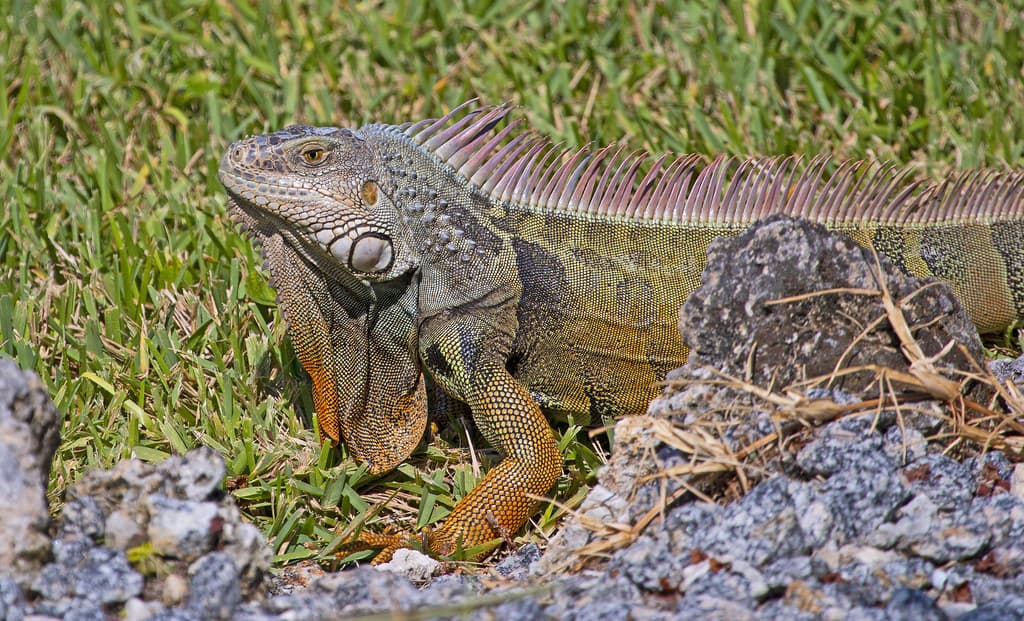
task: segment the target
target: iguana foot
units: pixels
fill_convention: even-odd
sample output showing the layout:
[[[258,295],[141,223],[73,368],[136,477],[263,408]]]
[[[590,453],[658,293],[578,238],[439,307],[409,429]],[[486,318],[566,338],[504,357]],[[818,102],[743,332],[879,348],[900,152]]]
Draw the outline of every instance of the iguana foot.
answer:
[[[432,531],[425,530],[417,535],[405,532],[393,533],[383,533],[363,532],[357,538],[343,544],[336,550],[335,554],[339,559],[356,552],[367,550],[378,549],[378,554],[372,558],[371,565],[377,565],[389,562],[397,550],[403,548],[413,549],[440,560],[451,553],[451,546],[432,536]]]

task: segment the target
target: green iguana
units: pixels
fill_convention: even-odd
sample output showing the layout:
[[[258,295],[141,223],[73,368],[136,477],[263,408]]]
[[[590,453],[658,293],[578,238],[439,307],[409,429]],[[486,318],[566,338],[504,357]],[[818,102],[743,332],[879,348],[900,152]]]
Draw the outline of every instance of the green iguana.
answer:
[[[350,129],[297,126],[236,142],[226,152],[219,170],[233,213],[261,243],[297,353],[313,381],[315,407],[322,432],[347,447],[376,474],[406,458],[421,438],[429,409],[467,405],[480,431],[503,458],[424,541],[436,554],[478,545],[517,531],[561,473],[561,460],[547,417],[572,416],[578,423],[643,412],[666,372],[684,363],[687,353],[676,327],[681,302],[698,286],[708,244],[717,237],[736,234],[764,215],[782,213],[810,218],[875,248],[908,272],[948,280],[981,331],[1001,331],[1024,313],[1024,172],[970,171],[938,183],[910,182],[894,168],[817,158],[802,166],[797,158],[710,162],[693,155],[653,160],[620,148],[564,150],[509,123],[496,130],[511,108],[500,106],[466,112],[469,101],[438,120]],[[409,536],[362,534],[362,543],[383,549],[378,561],[411,542]]]

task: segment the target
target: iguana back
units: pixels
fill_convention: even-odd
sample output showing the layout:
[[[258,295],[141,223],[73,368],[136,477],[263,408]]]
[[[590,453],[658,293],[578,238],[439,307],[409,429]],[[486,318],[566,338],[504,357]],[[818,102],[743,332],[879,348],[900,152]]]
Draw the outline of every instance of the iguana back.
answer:
[[[313,273],[344,272],[365,285],[370,297],[407,300],[386,324],[360,323],[361,339],[371,344],[386,336],[389,348],[360,347],[364,350],[400,352],[394,345],[408,342],[407,354],[369,357],[365,385],[384,395],[388,384],[375,369],[423,369],[429,391],[468,405],[482,433],[505,458],[455,509],[433,540],[436,551],[480,543],[519,527],[535,506],[528,494],[543,494],[560,472],[558,452],[543,415],[572,415],[577,421],[642,412],[666,372],[685,361],[686,351],[676,328],[678,308],[698,284],[708,244],[716,237],[736,234],[764,215],[782,213],[810,218],[875,248],[908,271],[949,281],[982,331],[1002,330],[1024,313],[1024,186],[1021,172],[979,171],[959,174],[941,183],[912,182],[890,167],[817,158],[804,165],[794,158],[711,162],[692,156],[649,160],[617,148],[565,151],[510,124],[497,131],[509,108],[501,106],[465,114],[463,106],[441,119],[402,125],[371,125],[358,130],[296,127],[231,145],[220,172],[235,211],[279,230]],[[415,433],[419,418],[406,407],[392,417],[380,409],[357,425],[363,435]],[[402,455],[392,448],[387,455],[346,433],[343,419],[342,432],[356,456],[375,464],[391,464]],[[345,403],[360,397],[349,394],[319,399],[324,403]],[[403,372],[402,394],[412,394],[414,375]],[[367,316],[374,316],[375,302],[369,299]],[[336,414],[317,409],[322,421]]]

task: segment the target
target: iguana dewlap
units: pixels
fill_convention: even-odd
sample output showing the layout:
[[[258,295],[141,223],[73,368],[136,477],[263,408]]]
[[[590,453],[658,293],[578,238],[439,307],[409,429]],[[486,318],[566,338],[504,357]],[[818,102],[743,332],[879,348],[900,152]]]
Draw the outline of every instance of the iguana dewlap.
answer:
[[[736,234],[767,213],[787,213],[818,221],[880,251],[908,272],[948,280],[981,331],[1002,331],[1024,311],[1024,174],[971,171],[936,184],[911,183],[891,168],[817,158],[803,167],[795,158],[706,162],[696,155],[650,161],[619,148],[565,151],[510,124],[495,131],[510,109],[502,106],[465,113],[465,104],[439,120],[351,129],[297,126],[233,143],[223,158],[220,172],[233,212],[263,245],[296,350],[313,380],[315,406],[322,431],[336,441],[344,440],[356,457],[382,472],[404,459],[419,441],[426,419],[427,394],[434,390],[468,406],[484,438],[504,457],[429,538],[429,546],[442,554],[511,534],[522,525],[561,472],[561,460],[546,416],[571,416],[578,422],[643,412],[666,372],[684,363],[687,351],[675,327],[682,300],[698,285],[708,243],[716,237]],[[405,541],[371,536],[366,541],[392,547]]]

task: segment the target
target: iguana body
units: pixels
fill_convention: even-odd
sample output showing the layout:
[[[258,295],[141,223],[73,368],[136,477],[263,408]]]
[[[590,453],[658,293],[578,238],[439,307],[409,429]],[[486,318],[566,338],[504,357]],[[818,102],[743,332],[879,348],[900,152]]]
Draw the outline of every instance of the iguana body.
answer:
[[[827,176],[823,159],[801,168],[793,159],[703,164],[696,156],[657,160],[640,179],[643,158],[610,149],[566,153],[527,133],[514,134],[515,122],[493,132],[508,111],[504,106],[462,115],[461,107],[440,120],[401,125],[370,125],[358,130],[296,127],[234,143],[221,162],[221,176],[234,212],[262,241],[296,348],[314,383],[314,399],[322,430],[335,441],[343,438],[357,457],[379,473],[406,458],[422,435],[428,393],[467,404],[482,434],[504,458],[457,506],[427,543],[438,553],[476,545],[518,530],[561,471],[560,458],[546,416],[571,416],[578,422],[643,412],[667,371],[684,363],[687,353],[676,328],[679,306],[698,284],[708,244],[716,237],[736,234],[761,216],[780,212],[812,218],[874,247],[908,271],[949,281],[982,331],[1000,331],[1024,313],[1024,185],[1020,174],[974,173],[932,187],[907,183],[892,171],[847,162]],[[370,536],[364,540],[391,548],[407,540]]]

